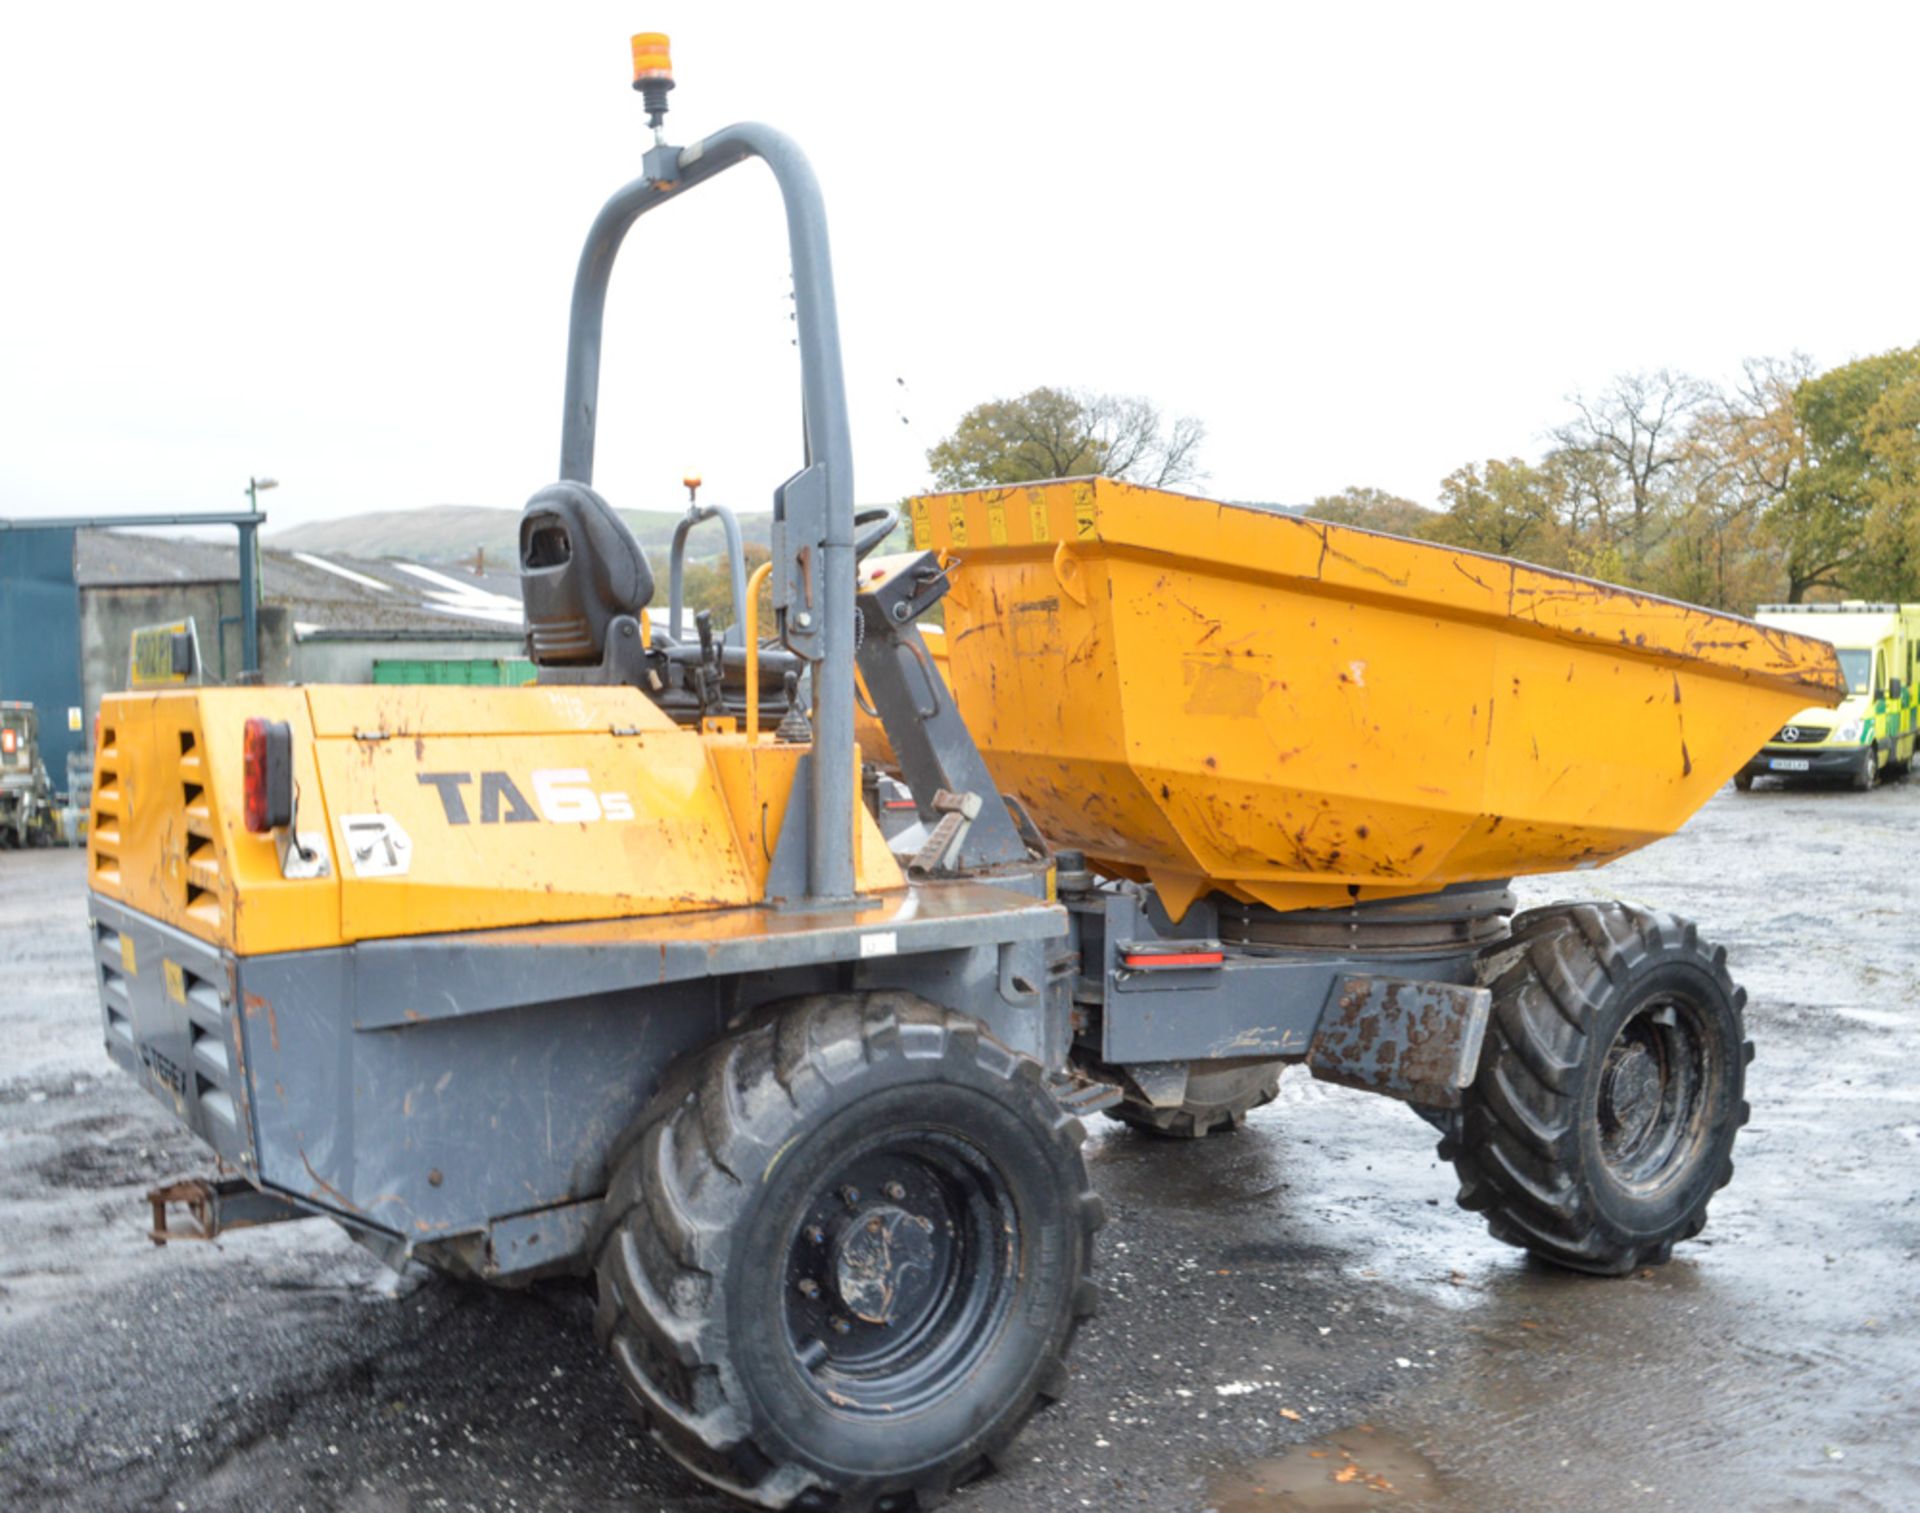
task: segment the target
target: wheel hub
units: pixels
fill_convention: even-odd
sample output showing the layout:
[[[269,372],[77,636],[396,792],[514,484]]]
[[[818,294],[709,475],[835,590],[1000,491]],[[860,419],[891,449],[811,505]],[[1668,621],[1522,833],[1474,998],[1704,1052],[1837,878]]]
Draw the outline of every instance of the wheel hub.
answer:
[[[1615,1177],[1633,1188],[1654,1188],[1684,1170],[1707,1136],[1698,1119],[1703,1109],[1709,1069],[1696,1014],[1681,997],[1664,996],[1646,1003],[1620,1028],[1604,1059],[1599,1077],[1597,1110],[1601,1156]]]
[[[1615,1045],[1603,1075],[1601,1111],[1604,1124],[1617,1132],[1622,1144],[1631,1146],[1644,1136],[1658,1116],[1662,1105],[1662,1070],[1654,1053],[1645,1044]]]
[[[895,1414],[950,1391],[992,1339],[992,1322],[1010,1302],[1022,1230],[998,1170],[962,1137],[917,1133],[874,1137],[816,1185],[788,1242],[784,1293],[786,1337],[802,1377],[839,1412]]]
[[[935,1264],[932,1220],[892,1205],[874,1205],[842,1225],[833,1248],[833,1274],[836,1291],[847,1310],[868,1324],[885,1325],[914,1319],[929,1303],[933,1287]]]

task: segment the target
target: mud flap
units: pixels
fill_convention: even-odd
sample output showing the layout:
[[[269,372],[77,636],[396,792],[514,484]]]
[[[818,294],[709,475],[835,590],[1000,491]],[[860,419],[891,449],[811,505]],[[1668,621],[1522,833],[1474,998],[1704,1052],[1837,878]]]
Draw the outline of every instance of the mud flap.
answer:
[[[1435,1108],[1459,1108],[1462,1092],[1475,1078],[1492,998],[1487,989],[1435,981],[1421,981],[1349,973],[1335,980],[1308,1049],[1307,1064],[1317,1078]]]

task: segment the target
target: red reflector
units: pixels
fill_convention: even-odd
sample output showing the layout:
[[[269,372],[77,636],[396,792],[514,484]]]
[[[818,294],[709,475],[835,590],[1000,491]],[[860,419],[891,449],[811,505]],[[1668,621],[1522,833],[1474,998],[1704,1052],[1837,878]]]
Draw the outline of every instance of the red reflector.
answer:
[[[1224,963],[1224,950],[1204,950],[1187,952],[1147,953],[1128,953],[1123,958],[1123,964],[1130,969],[1218,966]]]
[[[883,807],[888,810],[911,809],[916,808],[916,801],[910,798],[902,800],[886,800]]]
[[[266,720],[251,718],[246,721],[244,729],[244,825],[249,832],[259,834],[268,833],[266,787],[267,747]]]
[[[251,833],[264,834],[293,823],[291,728],[285,723],[250,717],[245,723],[243,757],[243,804],[245,828]]]

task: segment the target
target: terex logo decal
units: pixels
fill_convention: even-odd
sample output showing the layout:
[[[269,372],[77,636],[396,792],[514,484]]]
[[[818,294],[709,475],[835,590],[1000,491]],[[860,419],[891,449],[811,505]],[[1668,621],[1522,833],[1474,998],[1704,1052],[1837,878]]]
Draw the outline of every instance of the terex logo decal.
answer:
[[[448,823],[456,826],[473,823],[466,793],[477,784],[480,824],[537,822],[570,823],[634,819],[634,810],[629,796],[623,792],[595,792],[587,769],[542,769],[529,773],[533,804],[506,772],[493,770],[478,772],[424,772],[417,774],[418,782],[436,788]]]

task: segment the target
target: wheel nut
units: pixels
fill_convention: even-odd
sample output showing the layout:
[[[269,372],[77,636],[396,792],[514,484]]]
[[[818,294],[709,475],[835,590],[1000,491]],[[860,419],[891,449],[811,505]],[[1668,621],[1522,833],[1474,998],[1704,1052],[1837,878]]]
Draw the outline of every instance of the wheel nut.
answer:
[[[903,1201],[906,1195],[906,1191],[903,1185],[897,1181],[893,1181],[886,1184],[884,1191],[887,1198],[892,1201],[897,1202]]]
[[[841,1187],[839,1195],[848,1207],[854,1207],[859,1203],[861,1195],[857,1187],[849,1185]]]
[[[821,1291],[818,1282],[810,1278],[803,1278],[797,1283],[798,1290],[803,1296],[809,1299],[817,1299]]]
[[[821,1226],[815,1225],[809,1227],[806,1232],[806,1237],[810,1243],[817,1245],[825,1244],[826,1232]]]
[[[850,1323],[845,1317],[835,1316],[831,1322],[831,1327],[836,1334],[845,1335],[849,1333],[851,1329]]]

